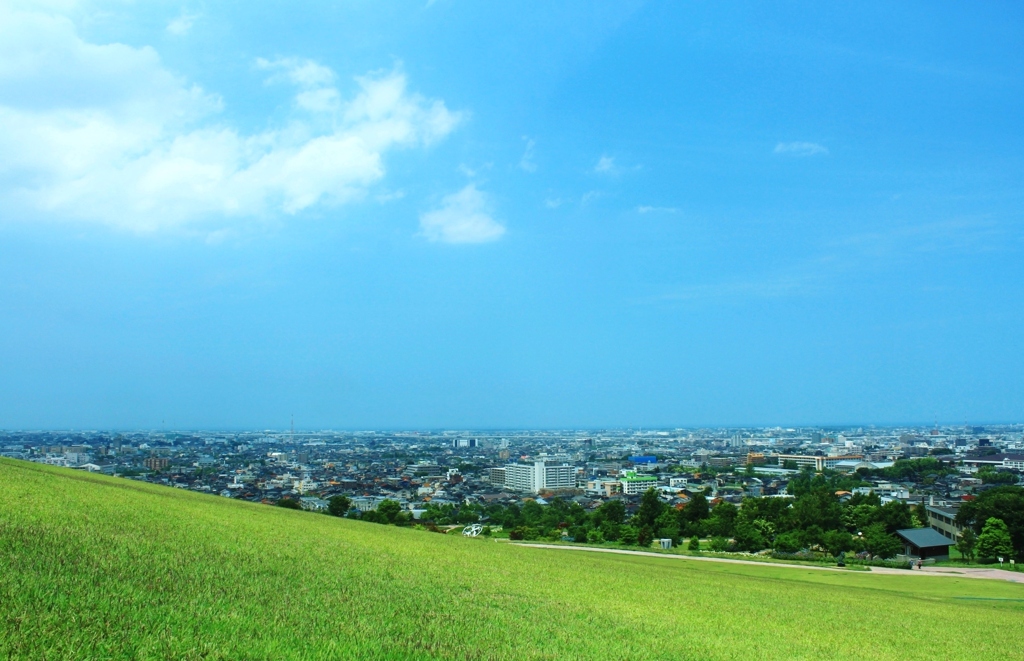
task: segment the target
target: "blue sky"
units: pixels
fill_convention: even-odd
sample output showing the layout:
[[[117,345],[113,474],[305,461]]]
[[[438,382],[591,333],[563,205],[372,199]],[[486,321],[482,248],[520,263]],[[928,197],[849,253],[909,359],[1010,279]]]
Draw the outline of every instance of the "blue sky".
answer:
[[[459,2],[235,3],[0,2],[0,428],[285,428],[292,414],[299,428],[574,427],[1021,421],[1024,305],[1024,131],[1024,16],[1018,4],[863,3],[847,8],[815,3],[544,2],[516,4]]]

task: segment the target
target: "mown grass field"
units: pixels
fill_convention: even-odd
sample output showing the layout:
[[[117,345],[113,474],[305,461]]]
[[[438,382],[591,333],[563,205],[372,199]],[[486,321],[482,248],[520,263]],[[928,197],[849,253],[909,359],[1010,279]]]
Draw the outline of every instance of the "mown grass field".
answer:
[[[822,571],[538,549],[338,519],[38,465],[0,459],[0,657],[33,659],[106,658],[205,659],[790,659],[1024,659],[1024,585],[982,580]]]

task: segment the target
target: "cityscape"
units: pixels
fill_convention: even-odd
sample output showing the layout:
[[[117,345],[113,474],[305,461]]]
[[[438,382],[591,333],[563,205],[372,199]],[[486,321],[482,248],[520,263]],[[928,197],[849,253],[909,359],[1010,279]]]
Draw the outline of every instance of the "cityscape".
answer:
[[[995,661],[1024,659],[1024,3],[679,2],[674,0],[386,0],[308,3],[157,2],[0,0],[0,660],[181,661]]]
[[[0,455],[265,504],[291,499],[307,510],[326,511],[331,497],[346,496],[356,517],[390,499],[415,522],[433,507],[474,505],[510,505],[559,497],[592,512],[610,500],[620,500],[629,515],[639,508],[642,495],[653,487],[663,502],[681,509],[698,493],[714,502],[741,504],[744,498],[792,497],[786,486],[802,469],[856,477],[863,484],[845,495],[876,493],[884,504],[894,500],[910,507],[926,507],[933,527],[955,542],[963,528],[951,524],[961,504],[998,485],[1017,484],[1024,467],[1024,425],[1012,425],[911,427],[678,429],[664,430],[352,432],[317,431],[207,432],[5,432],[0,435]],[[909,476],[886,477],[883,471],[901,461],[928,457],[953,470],[916,481]],[[486,515],[465,522],[488,521]]]

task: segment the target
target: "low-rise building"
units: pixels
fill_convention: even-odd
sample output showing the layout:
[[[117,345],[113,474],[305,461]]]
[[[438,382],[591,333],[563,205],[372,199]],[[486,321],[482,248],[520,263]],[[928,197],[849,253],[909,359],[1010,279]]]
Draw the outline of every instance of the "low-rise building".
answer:
[[[778,457],[778,462],[780,466],[784,466],[786,462],[793,462],[798,468],[811,467],[816,471],[821,471],[825,469],[834,469],[839,463],[854,460],[862,460],[864,455],[845,455],[823,456],[808,455],[780,454]]]
[[[904,544],[904,553],[900,558],[910,560],[948,560],[951,543],[946,536],[931,528],[913,528],[911,529],[897,530],[896,534]]]
[[[170,464],[170,459],[166,457],[151,456],[143,460],[143,465],[150,470],[157,471],[165,470]]]
[[[963,526],[956,523],[956,517],[959,507],[940,506],[926,505],[929,526],[949,539],[955,541],[958,539],[963,530]]]
[[[619,480],[622,485],[622,493],[625,495],[636,495],[644,493],[649,489],[657,486],[658,482],[656,477],[648,475],[639,475],[633,471],[627,471],[625,475]]]

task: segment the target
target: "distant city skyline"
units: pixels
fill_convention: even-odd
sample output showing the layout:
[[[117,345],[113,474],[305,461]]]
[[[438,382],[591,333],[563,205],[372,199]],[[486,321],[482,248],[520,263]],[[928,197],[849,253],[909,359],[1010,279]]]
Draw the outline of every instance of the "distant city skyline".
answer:
[[[1024,409],[1024,136],[1023,7],[864,2],[855,7],[595,1],[504,6],[456,1],[348,3],[342,6],[129,4],[92,0],[57,2],[0,2],[0,429],[287,429],[292,415],[297,429],[559,429],[1015,423]]]

